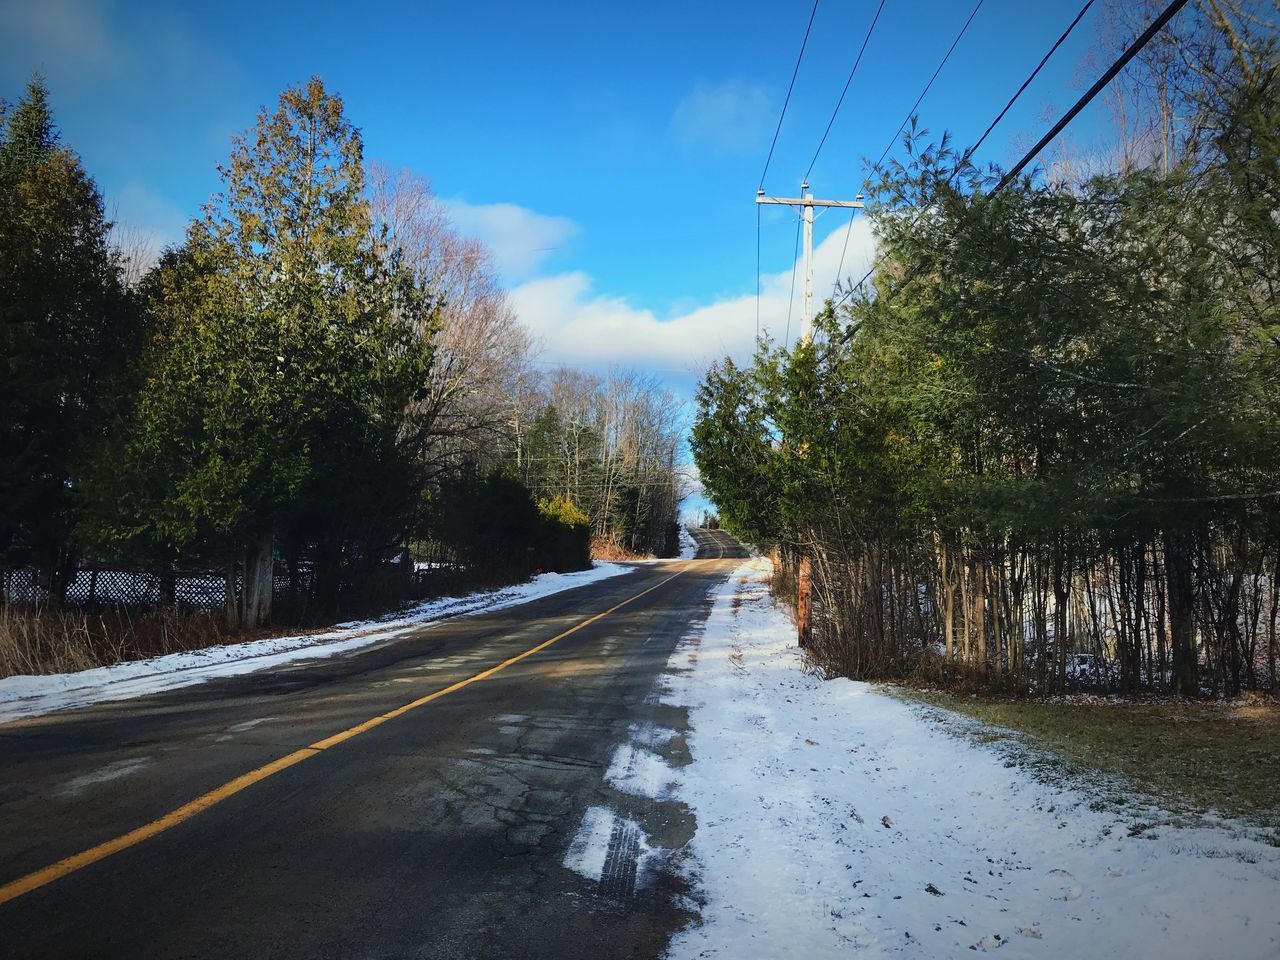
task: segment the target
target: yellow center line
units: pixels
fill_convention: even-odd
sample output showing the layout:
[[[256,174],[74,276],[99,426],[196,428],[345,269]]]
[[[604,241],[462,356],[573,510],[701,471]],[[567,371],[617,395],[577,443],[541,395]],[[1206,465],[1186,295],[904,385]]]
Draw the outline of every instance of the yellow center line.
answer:
[[[551,638],[490,668],[292,752],[235,778],[140,827],[28,874],[0,887],[0,904],[6,903],[181,824],[218,803],[269,777],[400,716],[491,676],[549,647],[558,641],[610,615],[625,606],[663,586],[691,568],[687,564],[683,569],[608,609],[584,620]]]

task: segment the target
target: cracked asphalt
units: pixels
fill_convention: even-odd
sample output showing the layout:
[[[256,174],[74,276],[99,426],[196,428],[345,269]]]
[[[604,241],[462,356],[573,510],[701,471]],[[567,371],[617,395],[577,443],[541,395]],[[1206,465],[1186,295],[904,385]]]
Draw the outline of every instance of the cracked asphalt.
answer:
[[[343,656],[0,726],[0,885],[133,830],[254,768],[498,664],[684,570],[679,577],[518,663],[277,772],[172,828],[0,905],[0,957],[9,958],[474,958],[656,957],[690,916],[678,874],[662,865],[691,837],[696,824],[679,802],[620,793],[603,777],[615,750],[646,723],[676,731],[662,751],[669,764],[687,763],[685,711],[660,704],[657,683],[676,644],[708,615],[712,590],[736,565],[744,550],[718,531],[699,531],[701,561],[643,565],[632,573],[495,613],[451,621]],[[586,808],[605,804],[641,828],[659,852],[656,869],[635,873],[636,837],[616,837],[605,882],[585,878],[562,864]]]

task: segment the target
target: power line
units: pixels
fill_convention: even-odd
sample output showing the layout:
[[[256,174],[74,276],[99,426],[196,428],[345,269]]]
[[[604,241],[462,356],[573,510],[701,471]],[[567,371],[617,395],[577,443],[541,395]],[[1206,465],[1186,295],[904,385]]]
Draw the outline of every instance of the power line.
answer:
[[[868,29],[849,75],[813,157],[805,174],[804,181],[808,181],[810,175],[835,121],[844,99],[849,89],[884,6],[886,0],[881,0]]]
[[[1014,179],[1083,109],[1159,32],[1186,4],[1188,0],[1174,0],[1149,26],[1075,104],[1009,172],[1005,174],[988,195],[993,195]]]
[[[854,217],[851,216],[842,247],[842,251],[836,274],[835,283],[838,287],[840,275],[847,252],[848,246],[852,231]],[[872,268],[859,282],[857,286],[861,286],[870,275],[874,267],[874,263]],[[837,306],[847,298],[848,292],[837,302]]]
[[[756,340],[759,341],[760,331],[761,307],[761,207],[757,204],[757,225],[756,288]]]
[[[982,134],[964,153],[961,164],[969,160],[1029,86],[1054,54],[1079,24],[1092,5],[1094,0],[1087,1],[1066,29],[1053,44],[1000,112],[988,126]],[[862,287],[883,259],[878,257],[861,279],[849,288],[836,304],[841,304],[856,290]],[[841,268],[844,261],[842,253]],[[848,240],[846,235],[846,250]]]
[[[890,139],[875,166],[879,167],[892,148],[934,83],[981,8],[984,0],[978,0],[974,8],[956,36],[922,91],[895,133]],[[840,260],[836,273],[837,282],[842,270],[854,221],[851,217],[844,241]]]
[[[1159,32],[1186,4],[1188,0],[1174,0],[1097,80],[1090,88],[1010,171],[1004,175],[987,196],[992,196],[1014,179],[1115,77]],[[869,278],[883,258],[878,258],[871,268],[856,285],[851,286],[835,305],[842,303]],[[1082,11],[1066,32],[1070,33],[1083,15]],[[1050,50],[1051,55],[1065,38],[1065,34]],[[1025,82],[1013,99],[1015,100],[1026,86]],[[850,331],[841,338],[842,343],[849,339]],[[1005,113],[1012,104],[1012,99],[1000,116]],[[990,133],[990,126],[978,143]],[[1042,61],[1032,76],[1044,65]],[[965,154],[971,154],[976,145]]]
[[[776,144],[798,73],[803,55],[818,6],[819,0],[814,0],[813,6],[789,86],[761,176],[759,185],[762,189]]]
[[[950,46],[914,104],[885,148],[875,166],[879,166],[884,160],[897,141],[898,137],[915,114],[921,103],[973,21],[983,4],[984,0],[978,0],[974,8]]]
[[[795,248],[793,252],[793,262],[791,280],[791,291],[788,304],[788,309],[786,331],[783,343],[789,342],[789,330],[792,311],[794,300],[795,286],[796,264],[798,259],[800,235],[801,226],[802,222],[801,218],[797,217]]]
[[[763,185],[776,145],[798,74],[799,69],[818,7],[819,0],[814,0],[813,5],[785,99],[760,178],[759,191],[763,194]],[[757,207],[756,337],[758,341],[760,334],[761,304],[761,210]],[[794,295],[795,258],[793,255],[792,286],[792,297]],[[788,315],[788,333],[790,319],[791,305],[789,302]],[[797,226],[797,245],[799,235]]]
[[[1057,50],[1073,31],[1091,7],[1095,0],[1087,0],[1075,18],[1047,52],[1036,67],[1024,81],[1012,97],[979,138],[966,151],[962,159],[961,164],[967,161],[1004,117]]]

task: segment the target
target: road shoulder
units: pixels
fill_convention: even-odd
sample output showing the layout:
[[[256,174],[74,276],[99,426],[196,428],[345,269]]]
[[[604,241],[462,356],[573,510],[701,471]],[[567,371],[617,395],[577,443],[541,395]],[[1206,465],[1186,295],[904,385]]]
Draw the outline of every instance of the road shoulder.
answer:
[[[989,746],[945,734],[913,708],[863,683],[816,678],[802,663],[789,619],[773,605],[767,590],[767,560],[744,564],[719,592],[705,628],[674,652],[666,701],[690,709],[690,763],[682,770],[678,794],[698,822],[684,865],[701,905],[701,921],[675,937],[671,957],[825,955],[852,948],[910,957],[959,957],[1010,946],[1009,956],[1114,955],[1275,957],[1280,943],[1274,900],[1280,876],[1280,852],[1223,825],[1131,832],[1128,818],[1095,806],[1092,796],[1042,783]]]
[[[591,569],[569,574],[547,573],[511,587],[424,602],[399,615],[343,624],[331,630],[229,644],[63,674],[11,676],[0,680],[0,724],[93,704],[128,699],[295,663],[339,656],[397,638],[447,620],[495,612],[632,572],[632,565],[597,563]]]

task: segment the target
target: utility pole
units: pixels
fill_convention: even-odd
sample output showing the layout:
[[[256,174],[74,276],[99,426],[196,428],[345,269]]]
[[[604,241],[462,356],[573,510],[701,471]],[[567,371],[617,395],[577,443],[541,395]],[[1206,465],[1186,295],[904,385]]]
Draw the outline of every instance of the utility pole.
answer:
[[[813,225],[815,217],[814,208],[863,208],[864,204],[860,198],[852,201],[828,200],[815,199],[809,191],[809,185],[807,181],[801,184],[802,197],[798,198],[768,197],[762,187],[757,191],[756,204],[787,205],[800,210],[803,220],[804,270],[803,316],[802,341],[808,343],[812,338],[813,303]]]

